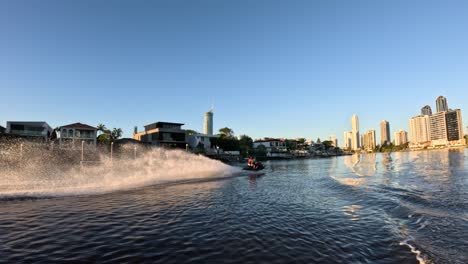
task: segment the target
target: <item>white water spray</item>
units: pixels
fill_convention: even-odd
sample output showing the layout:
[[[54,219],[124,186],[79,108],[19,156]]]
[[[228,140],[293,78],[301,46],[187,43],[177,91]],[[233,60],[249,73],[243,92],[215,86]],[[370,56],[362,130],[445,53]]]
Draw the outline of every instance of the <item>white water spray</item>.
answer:
[[[32,197],[48,197],[105,193],[142,187],[156,184],[186,180],[224,177],[238,173],[239,169],[205,157],[191,154],[180,150],[153,149],[139,154],[137,159],[117,159],[111,160],[106,157],[101,157],[100,162],[92,163],[84,163],[84,166],[59,166],[47,164],[47,158],[25,158],[21,163],[20,168],[2,166],[0,173],[0,198]]]

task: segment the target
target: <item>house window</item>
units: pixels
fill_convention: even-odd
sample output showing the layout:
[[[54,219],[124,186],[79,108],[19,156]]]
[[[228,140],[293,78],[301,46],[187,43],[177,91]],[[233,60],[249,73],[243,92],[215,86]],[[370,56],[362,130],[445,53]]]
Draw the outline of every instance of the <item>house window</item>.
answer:
[[[69,138],[73,138],[73,131],[74,130],[70,129],[68,131],[68,136]]]

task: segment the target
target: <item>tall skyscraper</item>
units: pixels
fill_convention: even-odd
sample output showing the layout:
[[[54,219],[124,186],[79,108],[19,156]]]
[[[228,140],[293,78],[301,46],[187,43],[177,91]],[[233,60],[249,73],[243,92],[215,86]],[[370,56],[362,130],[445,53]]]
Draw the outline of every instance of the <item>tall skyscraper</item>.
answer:
[[[421,115],[430,115],[428,116],[432,115],[432,108],[428,105],[424,106],[421,110]]]
[[[426,143],[427,142],[431,140],[430,120],[428,115],[423,115],[425,116],[420,115],[412,118],[409,120],[410,136],[410,142],[414,144]]]
[[[429,117],[430,123],[430,140],[433,141],[439,141],[435,144],[445,144],[447,140],[447,132],[446,117],[445,119],[446,112],[439,112]]]
[[[405,131],[401,129],[399,131],[394,133],[395,145],[398,146],[406,144],[408,141],[408,133]]]
[[[447,137],[448,141],[452,141],[459,140],[463,139],[464,135],[463,134],[463,128],[461,110],[459,109],[455,109],[457,110],[448,111],[445,116],[447,131]]]
[[[386,145],[391,143],[390,132],[390,126],[388,121],[384,120],[380,123],[381,141],[381,145]]]
[[[363,137],[364,138],[363,143],[364,146],[363,146],[365,150],[370,151],[374,150],[376,146],[376,141],[375,130],[370,130],[366,132]]]
[[[437,112],[449,111],[447,100],[445,97],[441,96],[439,96],[436,100],[436,106]]]
[[[432,147],[451,145],[464,145],[462,117],[460,109],[450,110],[448,106],[447,99],[440,95],[436,100],[437,113],[431,115],[430,106],[426,106],[421,109],[421,111],[424,115],[417,116],[410,119],[410,139],[411,145],[420,145],[422,143],[428,147],[429,142]]]
[[[357,115],[355,114],[354,114],[351,119],[352,131],[352,148],[353,150],[357,150],[360,149],[360,144],[359,125],[359,120]]]
[[[213,115],[214,113],[212,108],[211,110],[205,113],[204,116],[204,134],[209,135],[213,135]]]
[[[338,141],[336,137],[337,136],[332,135],[331,137],[330,135],[330,141],[332,142],[332,146],[337,147],[338,147]]]
[[[353,135],[352,137],[352,132],[348,131],[344,132],[344,144],[343,148],[346,150],[351,150],[352,148],[352,141]]]

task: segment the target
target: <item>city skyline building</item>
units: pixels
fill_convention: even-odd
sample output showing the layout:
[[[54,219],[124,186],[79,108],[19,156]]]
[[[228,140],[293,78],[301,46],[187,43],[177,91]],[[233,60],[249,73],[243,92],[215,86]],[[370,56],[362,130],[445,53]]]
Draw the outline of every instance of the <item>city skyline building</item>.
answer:
[[[384,120],[382,120],[380,124],[381,140],[381,145],[386,145],[391,143],[390,130],[390,125],[388,121]]]
[[[425,143],[431,140],[429,116],[427,115],[420,115],[418,116],[413,117],[409,120],[410,136],[410,142],[414,144],[418,144]]]
[[[213,135],[213,118],[214,112],[212,108],[211,110],[205,113],[204,116],[204,128],[203,133],[207,135]]]
[[[445,117],[445,121],[447,129],[447,140],[450,141],[455,141],[460,140],[464,138],[463,129],[463,123],[462,119],[461,110],[459,109],[455,109],[457,110],[453,110],[446,112]]]
[[[436,100],[436,107],[437,113],[441,112],[445,112],[449,110],[447,100],[444,96],[439,96]]]
[[[447,144],[447,135],[446,116],[445,118],[446,112],[442,111],[443,112],[438,112],[429,117],[430,125],[430,141],[431,139],[433,145],[442,145]]]
[[[352,135],[352,149],[355,150],[359,150],[361,146],[360,143],[359,126],[359,119],[357,115],[355,114],[354,114],[351,119]]]
[[[428,105],[424,106],[421,110],[421,115],[430,115],[428,116],[432,115],[432,110],[431,106]]]
[[[366,151],[373,151],[376,147],[376,136],[375,130],[368,130],[363,136],[363,146]]]
[[[394,133],[395,146],[399,146],[408,143],[408,134],[405,130],[401,129],[399,131]]]
[[[335,135],[331,135],[333,136],[330,136],[330,141],[332,142],[332,146],[334,147],[338,147],[338,140]]]
[[[352,148],[352,137],[353,139],[352,132],[350,131],[345,131],[344,134],[344,139],[343,148],[347,150],[351,150]]]
[[[422,147],[422,142],[425,147],[431,146],[436,147],[451,145],[463,145],[464,138],[463,129],[463,124],[461,111],[460,109],[452,110],[448,107],[447,99],[443,96],[439,96],[436,100],[436,106],[437,112],[431,115],[430,106],[426,105],[421,110],[422,115],[411,118],[409,122],[410,126],[410,142],[412,147]]]

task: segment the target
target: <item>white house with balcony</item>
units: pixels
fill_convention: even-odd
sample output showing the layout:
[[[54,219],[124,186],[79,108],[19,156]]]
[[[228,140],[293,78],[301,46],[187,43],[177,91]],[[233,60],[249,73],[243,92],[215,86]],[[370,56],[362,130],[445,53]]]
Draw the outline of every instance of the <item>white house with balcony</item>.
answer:
[[[37,140],[47,142],[51,135],[53,130],[46,122],[40,121],[42,122],[22,121],[7,121],[7,127],[6,125],[5,133],[33,140]]]
[[[266,138],[262,140],[257,140],[253,142],[253,148],[257,148],[261,146],[265,146],[267,153],[267,157],[274,158],[288,158],[292,157],[288,150],[286,143],[287,142],[283,139]]]
[[[97,140],[97,128],[84,124],[80,123],[68,124],[70,125],[61,126],[57,132],[57,138],[59,141],[59,145],[61,149],[81,149],[83,142],[86,149],[95,149]]]
[[[216,138],[219,136],[197,133],[199,134],[194,134],[188,135],[188,143],[190,147],[194,149],[198,147],[199,146],[203,146],[206,152],[216,152],[216,149],[213,148],[211,144],[211,140],[212,138]]]

